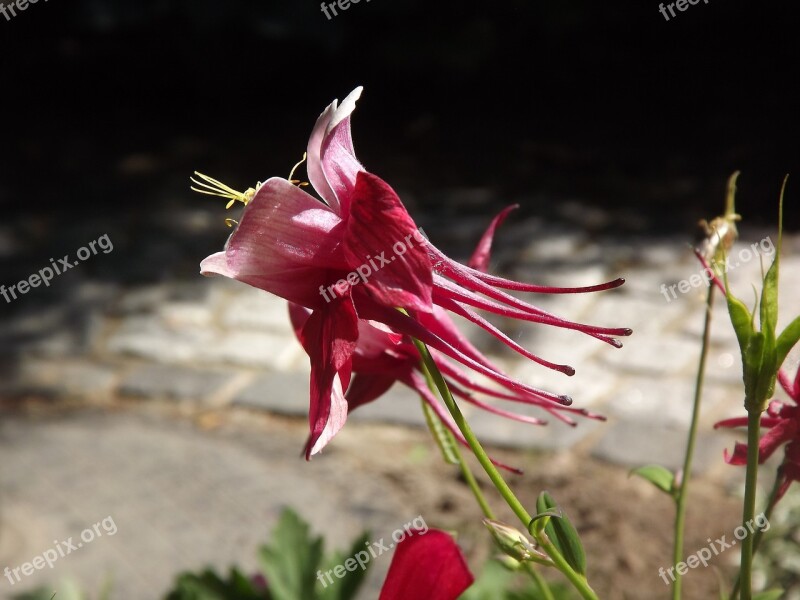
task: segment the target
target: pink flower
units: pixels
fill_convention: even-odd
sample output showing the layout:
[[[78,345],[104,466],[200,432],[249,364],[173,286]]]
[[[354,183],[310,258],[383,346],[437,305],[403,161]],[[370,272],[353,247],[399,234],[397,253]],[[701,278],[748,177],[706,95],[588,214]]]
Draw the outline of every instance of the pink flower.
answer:
[[[621,345],[614,336],[630,335],[630,329],[596,327],[567,321],[512,296],[503,290],[546,293],[574,293],[604,290],[622,285],[623,279],[583,288],[556,288],[523,284],[484,273],[494,230],[510,209],[495,218],[468,267],[457,263],[438,250],[421,235],[396,193],[380,178],[366,171],[355,157],[350,130],[350,116],[362,89],[358,87],[340,105],[335,100],[319,117],[310,136],[307,152],[309,182],[325,202],[320,202],[287,179],[271,178],[250,194],[229,195],[246,203],[240,222],[222,252],[211,255],[201,263],[201,274],[226,276],[270,292],[310,311],[297,334],[311,361],[310,437],[306,449],[306,458],[320,451],[343,426],[350,408],[346,395],[355,365],[360,365],[359,340],[377,323],[392,343],[402,344],[402,335],[420,339],[436,353],[491,379],[507,389],[509,394],[552,408],[571,403],[570,398],[528,386],[509,377],[478,353],[444,316],[446,310],[467,318],[531,360],[570,375],[575,372],[570,366],[552,364],[520,347],[473,310],[477,308],[499,315],[581,331],[617,347]],[[451,365],[446,375],[477,392],[475,387],[465,383],[456,367]],[[347,393],[357,403],[372,394]]]
[[[764,463],[781,445],[785,444],[784,460],[780,468],[782,482],[775,499],[776,502],[783,496],[793,481],[800,481],[800,405],[800,366],[793,382],[785,370],[781,369],[778,374],[778,380],[795,405],[772,400],[769,405],[765,415],[761,419],[761,427],[768,430],[759,440],[759,463]],[[732,455],[726,450],[724,456],[727,463],[734,465],[747,465],[747,444],[736,442]],[[738,417],[721,421],[715,424],[715,428],[747,427],[747,417]]]
[[[397,545],[379,600],[455,600],[473,583],[474,578],[453,538],[445,532],[439,530],[431,529],[426,532],[419,530],[413,530]]]

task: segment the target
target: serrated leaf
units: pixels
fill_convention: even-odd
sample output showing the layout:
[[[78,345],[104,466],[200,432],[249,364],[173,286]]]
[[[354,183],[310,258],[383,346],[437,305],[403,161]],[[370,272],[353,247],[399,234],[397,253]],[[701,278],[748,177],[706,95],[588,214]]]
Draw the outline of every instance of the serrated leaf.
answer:
[[[346,561],[353,559],[356,563],[354,570],[348,572],[346,576],[341,579],[334,579],[334,584],[323,585],[317,587],[317,596],[314,597],[320,600],[350,600],[356,597],[357,593],[364,581],[370,564],[371,554],[365,549],[370,539],[370,532],[364,532],[359,538],[354,541],[349,549],[344,553],[336,552],[326,559],[321,569],[324,573],[334,568],[338,565],[343,565],[347,567]],[[366,559],[359,553],[366,553]],[[357,557],[362,559],[359,564]],[[359,565],[364,564],[364,569]]]
[[[630,475],[635,475],[651,483],[659,489],[669,494],[673,493],[675,477],[673,473],[664,467],[659,465],[647,465],[631,470]]]
[[[310,537],[310,527],[293,510],[285,509],[273,531],[270,544],[261,547],[259,551],[259,561],[269,584],[269,588],[273,600],[295,600],[299,598],[314,598],[314,591],[317,570],[322,557],[322,541],[320,537],[314,538]]]
[[[210,568],[198,574],[184,573],[179,576],[173,589],[167,596],[166,600],[261,600],[265,598],[264,594],[257,591],[251,581],[236,569],[232,569],[228,580],[224,580]]]
[[[558,551],[576,572],[582,575],[586,574],[586,557],[581,541],[576,530],[564,512],[560,510],[557,504],[547,491],[543,491],[537,500],[537,509],[540,513],[555,510],[560,512],[560,516],[552,516],[544,527],[544,531]]]

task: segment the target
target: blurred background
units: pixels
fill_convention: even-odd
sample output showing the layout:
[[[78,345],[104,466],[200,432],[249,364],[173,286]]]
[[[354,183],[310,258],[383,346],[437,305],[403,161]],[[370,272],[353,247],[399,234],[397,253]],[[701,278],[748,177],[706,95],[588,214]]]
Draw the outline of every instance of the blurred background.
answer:
[[[577,337],[508,324],[510,334],[550,359],[575,364],[580,375],[567,383],[511,357],[479,333],[473,340],[517,375],[574,395],[577,403],[609,414],[609,421],[541,432],[490,421],[482,426],[487,440],[525,464],[533,453],[573,450],[586,460],[564,458],[529,476],[532,489],[547,485],[571,501],[593,543],[624,528],[629,543],[654,524],[647,510],[630,506],[612,518],[591,513],[597,490],[576,487],[573,477],[588,465],[625,486],[635,504],[663,501],[624,477],[625,468],[644,458],[678,466],[701,322],[703,289],[666,301],[658,289],[698,272],[688,248],[699,220],[721,214],[727,177],[740,169],[738,203],[745,247],[774,233],[780,184],[788,172],[784,316],[797,307],[798,193],[793,182],[800,161],[797,11],[788,3],[702,1],[666,21],[655,1],[631,3],[429,2],[410,0],[363,0],[329,19],[315,1],[44,0],[0,19],[0,283],[8,287],[106,234],[114,250],[99,252],[51,282],[10,301],[0,298],[0,448],[0,567],[15,566],[109,515],[116,515],[119,534],[13,586],[0,579],[0,597],[74,573],[92,589],[113,572],[116,598],[161,597],[177,570],[250,561],[284,505],[291,504],[336,544],[367,528],[391,530],[421,514],[440,525],[464,528],[474,515],[452,471],[438,465],[411,396],[398,391],[371,407],[331,451],[308,465],[299,459],[307,404],[306,358],[291,336],[282,303],[259,291],[198,276],[199,260],[223,247],[226,237],[224,201],[190,193],[188,177],[196,169],[241,190],[273,175],[285,176],[302,155],[314,120],[327,104],[365,86],[352,122],[356,151],[365,167],[390,182],[433,241],[456,258],[465,259],[493,214],[512,202],[521,206],[496,240],[495,269],[521,279],[570,285],[626,276],[627,287],[602,298],[544,298],[536,303],[573,319],[633,327],[638,334],[619,352]],[[627,595],[620,590],[636,581],[655,581],[669,554],[666,533],[654,535],[648,551],[608,553],[594,565],[606,597],[648,597],[648,584]],[[719,327],[707,422],[738,411],[738,358],[731,333]],[[702,471],[722,469],[707,498],[735,496],[738,482],[719,457],[732,438],[710,434]],[[735,528],[736,506],[720,500],[708,526],[696,530],[699,542]],[[708,569],[686,597],[707,597],[716,582]],[[740,269],[742,296],[759,271],[758,259]],[[463,544],[479,558],[481,532],[467,532]],[[371,456],[387,439],[396,461]],[[422,465],[431,470],[427,480],[408,474]],[[362,483],[356,494],[343,473]]]

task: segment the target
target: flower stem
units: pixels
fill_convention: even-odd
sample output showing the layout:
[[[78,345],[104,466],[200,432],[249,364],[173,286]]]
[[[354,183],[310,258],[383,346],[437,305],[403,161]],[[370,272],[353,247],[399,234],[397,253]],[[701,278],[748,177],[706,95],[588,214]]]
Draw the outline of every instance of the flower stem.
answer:
[[[420,341],[412,338],[424,364],[430,373],[443,400],[455,422],[473,453],[496,488],[507,504],[529,531],[533,519],[515,495],[503,478],[483,448],[463,415],[433,359],[426,345]],[[545,534],[538,539],[542,550],[551,558],[555,567],[563,573],[585,600],[597,600],[597,596],[588,584],[585,577],[575,572],[566,560],[547,538]]]
[[[690,478],[693,458],[696,442],[707,356],[709,347],[710,331],[712,316],[715,285],[709,285],[708,290],[705,311],[705,317],[701,351],[695,385],[692,417],[687,441],[686,450],[682,473],[682,481],[677,491],[676,504],[676,513],[674,527],[673,564],[677,564],[683,560],[683,550],[686,507],[688,495],[688,486]],[[678,571],[673,587],[672,594],[673,600],[681,599],[682,585],[681,575]]]
[[[778,492],[781,486],[782,480],[782,475],[779,468],[768,500],[767,506],[763,514],[768,524],[772,516],[772,513],[777,501]],[[755,534],[753,544],[753,556],[757,553],[764,533],[764,529],[759,529]],[[740,576],[737,576],[729,600],[736,600],[739,595],[741,581]]]
[[[449,430],[445,429],[445,435],[450,435],[451,445],[451,450],[455,456],[462,474],[468,486],[475,498],[486,518],[491,519],[496,518],[482,491],[479,486],[475,477],[465,460],[462,452]],[[430,390],[435,393],[437,390],[436,383],[433,376],[424,361],[421,365],[421,369]]]
[[[753,523],[755,512],[755,506],[759,452],[760,421],[761,413],[757,410],[749,410],[748,415],[748,438],[747,465],[745,487],[745,495],[743,507],[743,524],[746,528],[748,523]],[[752,561],[754,545],[754,536],[747,536],[742,540],[741,553],[740,580],[741,584],[741,600],[751,600],[752,590]]]
[[[556,600],[549,586],[545,580],[535,567],[529,562],[524,563],[526,570],[530,575],[538,587],[542,595],[542,600]]]

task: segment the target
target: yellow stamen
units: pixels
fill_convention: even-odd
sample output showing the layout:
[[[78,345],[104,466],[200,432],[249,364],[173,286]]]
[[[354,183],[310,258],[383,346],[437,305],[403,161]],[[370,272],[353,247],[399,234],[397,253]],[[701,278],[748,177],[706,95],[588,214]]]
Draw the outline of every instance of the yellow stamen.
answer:
[[[246,205],[252,200],[256,193],[256,189],[250,187],[243,193],[235,190],[215,179],[196,171],[193,173],[203,181],[199,181],[190,177],[190,180],[200,188],[189,186],[193,191],[204,194],[217,196],[230,199],[225,208],[229,209],[238,201]],[[260,187],[260,183],[256,185]]]
[[[225,218],[225,224],[229,227],[233,227],[234,223],[238,225],[238,221],[235,220],[230,218]]]
[[[305,162],[307,158],[307,154],[305,151],[301,160],[295,164],[291,170],[288,178],[289,182],[300,187],[305,187],[310,184],[307,182],[303,182],[297,179],[294,179],[293,176],[298,167],[304,162]]]

